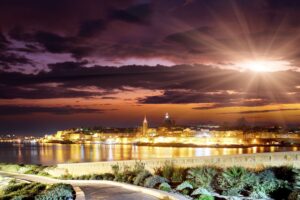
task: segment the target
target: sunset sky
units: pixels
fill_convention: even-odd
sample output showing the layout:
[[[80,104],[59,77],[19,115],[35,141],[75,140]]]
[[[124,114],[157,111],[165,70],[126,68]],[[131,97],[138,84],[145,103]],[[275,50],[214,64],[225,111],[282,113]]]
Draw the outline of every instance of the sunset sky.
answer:
[[[0,0],[0,135],[6,133],[41,135],[64,129],[81,126],[93,126],[100,125],[118,127],[130,127],[140,125],[145,114],[151,127],[160,124],[166,111],[175,119],[178,124],[221,123],[233,123],[239,118],[244,117],[253,124],[299,124],[300,115],[300,1],[292,0],[113,0]]]

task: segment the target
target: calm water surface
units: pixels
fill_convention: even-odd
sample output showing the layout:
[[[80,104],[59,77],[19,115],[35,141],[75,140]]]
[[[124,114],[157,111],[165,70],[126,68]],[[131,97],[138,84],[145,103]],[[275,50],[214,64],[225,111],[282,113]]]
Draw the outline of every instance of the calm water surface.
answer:
[[[219,155],[241,154],[250,153],[272,152],[289,151],[298,151],[300,147],[262,147],[240,148],[209,148],[167,147],[134,146],[132,145],[118,145],[90,144],[39,144],[33,145],[27,144],[20,146],[14,146],[10,143],[0,143],[0,162],[33,164],[53,165],[58,163],[73,162],[86,162],[101,161],[124,160],[134,160],[156,158],[166,158],[202,156]]]

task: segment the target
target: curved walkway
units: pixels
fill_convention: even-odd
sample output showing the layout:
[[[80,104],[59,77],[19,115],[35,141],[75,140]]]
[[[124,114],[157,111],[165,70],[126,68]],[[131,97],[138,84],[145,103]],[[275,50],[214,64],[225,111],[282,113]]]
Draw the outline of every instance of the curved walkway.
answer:
[[[142,187],[134,186],[127,184],[118,183],[109,181],[92,181],[70,180],[62,180],[45,177],[34,175],[21,174],[5,172],[0,172],[0,176],[4,176],[9,177],[35,182],[39,182],[47,184],[60,183],[66,183],[71,184],[75,187],[80,187],[84,194],[86,200],[146,200],[155,200],[162,199],[169,195],[165,193],[151,189],[147,189]],[[182,199],[174,197],[168,199]],[[78,199],[84,199],[83,197]]]

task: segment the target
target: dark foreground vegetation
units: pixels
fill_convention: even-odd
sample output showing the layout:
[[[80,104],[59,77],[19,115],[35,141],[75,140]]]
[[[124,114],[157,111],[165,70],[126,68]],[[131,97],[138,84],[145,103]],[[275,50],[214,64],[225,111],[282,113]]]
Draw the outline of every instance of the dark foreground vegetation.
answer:
[[[71,200],[75,199],[75,192],[72,186],[67,184],[59,184],[47,185],[39,183],[17,183],[13,181],[12,180],[6,188],[0,193],[2,193],[0,196],[0,200]]]
[[[201,200],[272,200],[300,200],[300,169],[294,168],[290,166],[270,167],[252,169],[248,169],[243,167],[234,167],[222,168],[214,166],[203,166],[188,168],[183,168],[175,167],[172,162],[167,162],[161,167],[154,169],[153,173],[146,169],[144,163],[138,162],[132,167],[124,165],[112,165],[112,173],[94,174],[78,176],[66,175],[62,176],[61,179],[83,180],[108,180],[122,182],[145,187],[159,189],[168,192],[180,193],[192,199]],[[50,176],[44,170],[44,166],[28,165],[0,164],[0,170],[22,173]],[[58,185],[59,190],[53,190],[51,187],[40,184],[25,186],[33,189],[33,191],[40,190],[43,195],[35,196],[36,199],[44,197],[48,195],[56,194],[60,194],[64,195],[67,190],[67,194],[73,194],[72,188],[65,190],[65,186]],[[8,196],[15,193],[4,193]],[[54,192],[46,192],[48,191],[56,191]]]
[[[3,171],[15,173],[28,174],[37,175],[46,176],[50,176],[47,172],[43,171],[48,167],[46,166],[30,164],[27,165],[23,164],[14,164],[4,163],[0,163],[0,171]]]
[[[86,175],[75,177],[70,176],[61,177],[66,179],[83,180],[109,180],[123,182],[150,188],[156,188],[164,191],[180,193],[190,198],[200,200],[221,200],[225,199],[236,200],[255,200],[259,199],[292,200],[300,200],[300,170],[295,168],[286,166],[278,167],[270,167],[258,169],[249,169],[241,167],[237,167],[221,168],[213,166],[205,166],[189,168],[177,168],[171,163],[167,162],[163,167],[155,169],[154,174],[145,169],[143,163],[137,162],[133,169],[126,166],[112,165],[112,173]]]

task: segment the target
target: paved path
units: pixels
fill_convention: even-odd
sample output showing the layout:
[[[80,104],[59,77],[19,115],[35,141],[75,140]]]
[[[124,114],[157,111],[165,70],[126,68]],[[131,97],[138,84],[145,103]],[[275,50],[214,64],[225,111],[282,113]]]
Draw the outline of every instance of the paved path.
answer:
[[[92,200],[157,200],[157,198],[153,196],[144,194],[140,192],[133,191],[117,186],[106,185],[102,184],[104,185],[90,186],[80,186],[80,187],[83,191],[85,193],[86,197],[87,200],[91,199]]]
[[[155,197],[141,192],[135,191],[128,189],[126,189],[120,186],[116,186],[107,184],[97,183],[83,183],[83,181],[76,181],[52,179],[50,178],[37,176],[18,174],[12,173],[0,172],[0,176],[10,177],[29,181],[39,182],[47,184],[51,184],[60,182],[72,184],[72,185],[77,187],[79,186],[84,193],[85,195],[86,200],[157,200],[159,199]]]

